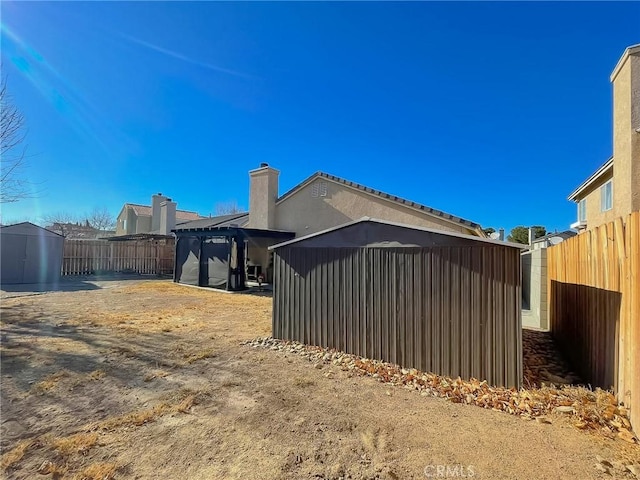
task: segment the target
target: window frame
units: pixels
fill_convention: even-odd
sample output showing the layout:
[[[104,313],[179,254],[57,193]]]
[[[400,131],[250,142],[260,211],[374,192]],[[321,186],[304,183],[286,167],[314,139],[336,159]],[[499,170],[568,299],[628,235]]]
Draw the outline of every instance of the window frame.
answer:
[[[606,182],[600,187],[600,197],[601,195],[600,204],[600,208],[601,212],[605,212],[611,210],[613,206],[613,189],[612,178]],[[607,188],[609,196],[607,200]]]
[[[582,222],[586,223],[586,198],[582,198],[578,203],[578,214],[577,212],[578,219],[577,217],[578,222]]]

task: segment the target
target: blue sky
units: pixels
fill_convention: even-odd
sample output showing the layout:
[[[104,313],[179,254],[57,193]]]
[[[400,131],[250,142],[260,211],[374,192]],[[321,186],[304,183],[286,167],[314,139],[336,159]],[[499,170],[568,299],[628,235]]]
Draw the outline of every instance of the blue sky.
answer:
[[[612,92],[608,77],[626,46],[640,42],[640,3],[377,2],[275,3],[160,2],[48,3],[1,2],[3,76],[28,125],[29,166],[25,173],[40,192],[36,198],[2,206],[2,220],[37,218],[58,211],[80,214],[105,205],[115,216],[124,202],[148,203],[153,192],[163,192],[178,202],[178,208],[209,214],[218,202],[234,201],[248,207],[248,171],[264,161],[279,169],[281,194],[319,169],[495,228],[537,224],[564,230],[576,218],[575,206],[566,200],[568,194],[612,154]]]

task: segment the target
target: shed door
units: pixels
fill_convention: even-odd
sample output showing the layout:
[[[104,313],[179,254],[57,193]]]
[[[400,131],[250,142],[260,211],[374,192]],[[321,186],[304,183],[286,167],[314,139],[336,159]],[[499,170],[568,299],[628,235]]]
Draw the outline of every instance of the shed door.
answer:
[[[3,234],[0,243],[0,260],[1,264],[0,279],[3,284],[19,284],[24,283],[24,273],[26,257],[27,241],[27,236],[21,235]]]
[[[38,235],[39,236],[27,236],[26,251],[24,265],[24,283],[52,283],[59,281],[61,267],[60,263],[61,249],[61,242],[56,238],[50,238]]]

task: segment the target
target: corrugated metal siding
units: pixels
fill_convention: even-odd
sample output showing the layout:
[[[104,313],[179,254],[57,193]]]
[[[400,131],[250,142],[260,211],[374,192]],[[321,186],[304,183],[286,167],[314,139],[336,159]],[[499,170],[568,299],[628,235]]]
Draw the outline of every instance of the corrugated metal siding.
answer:
[[[520,387],[522,377],[520,253],[517,249],[497,246],[412,248],[299,248],[294,245],[276,249],[274,256],[274,298],[273,333],[274,337],[337,349],[365,357],[379,359],[443,375],[485,379],[491,384]]]

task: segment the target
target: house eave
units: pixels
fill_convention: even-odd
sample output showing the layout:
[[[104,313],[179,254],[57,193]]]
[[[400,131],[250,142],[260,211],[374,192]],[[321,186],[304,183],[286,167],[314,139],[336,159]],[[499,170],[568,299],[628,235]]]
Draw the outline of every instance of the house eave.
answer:
[[[635,54],[640,54],[640,44],[636,44],[626,48],[623,54],[618,61],[610,77],[610,81],[613,82],[616,78],[629,56]]]
[[[579,186],[568,196],[568,200],[571,201],[578,202],[582,198],[582,194],[592,186],[600,179],[605,175],[610,172],[613,168],[613,157],[612,157],[606,162],[595,172],[586,180]]]

